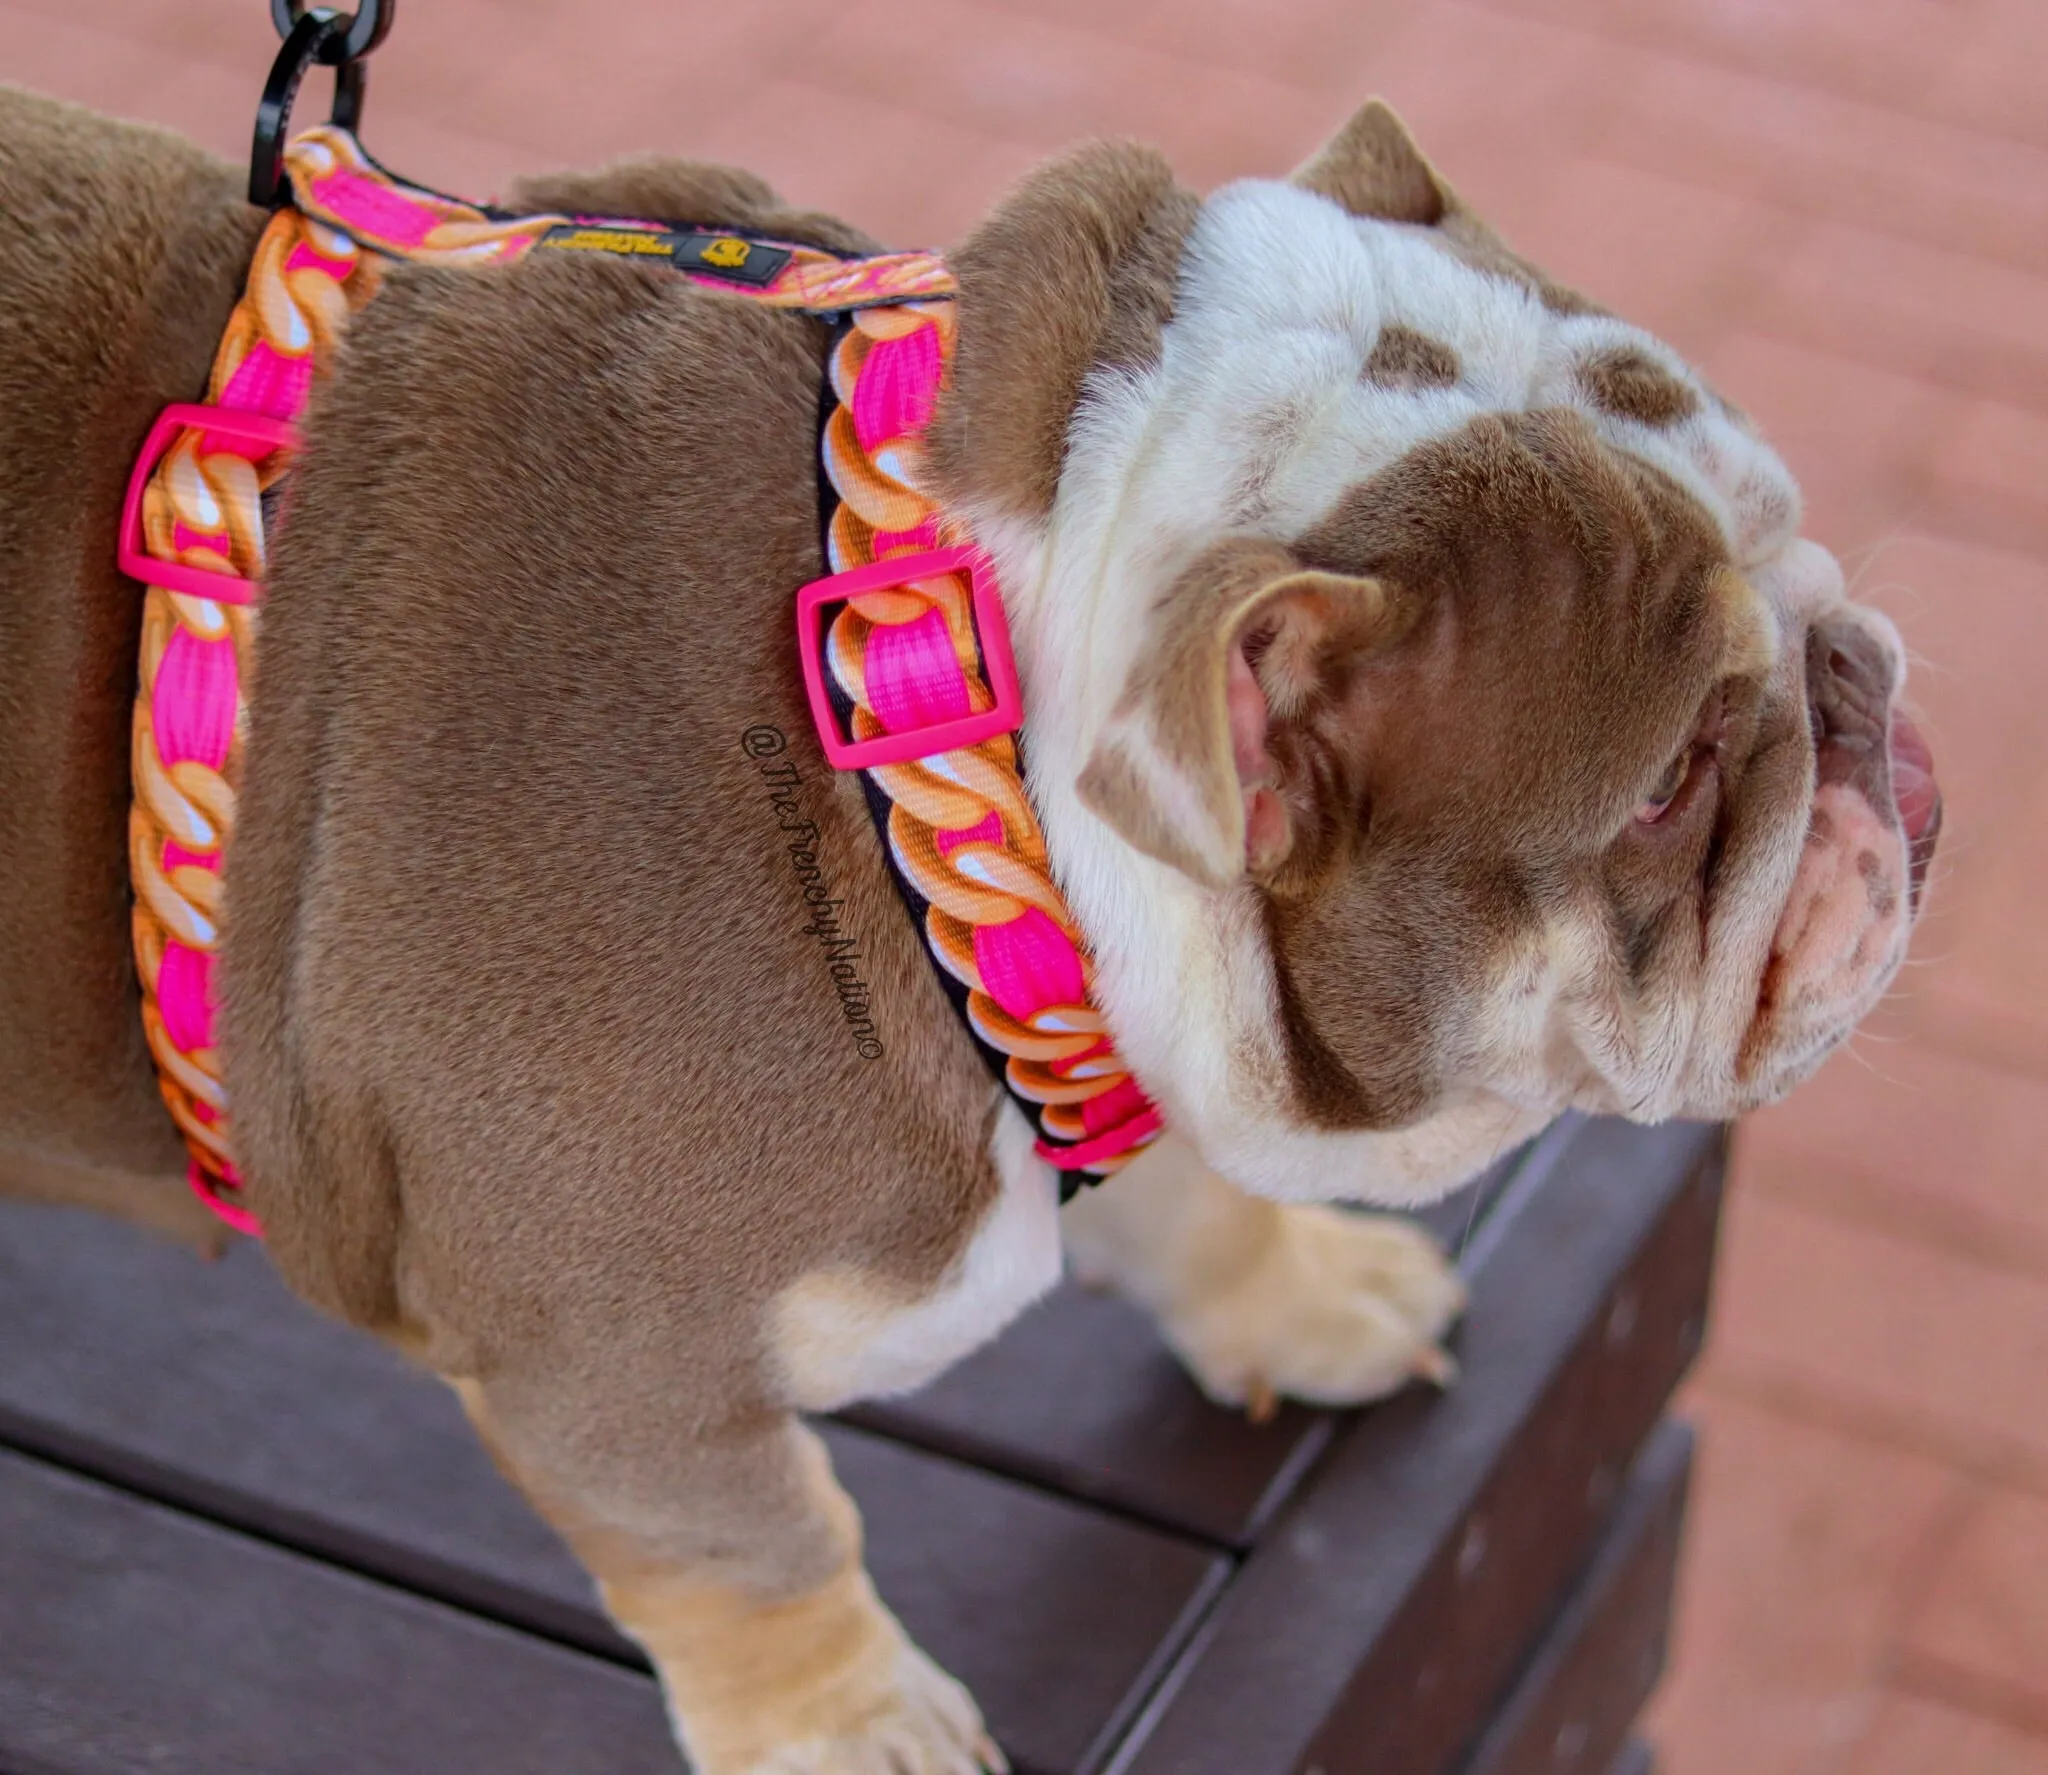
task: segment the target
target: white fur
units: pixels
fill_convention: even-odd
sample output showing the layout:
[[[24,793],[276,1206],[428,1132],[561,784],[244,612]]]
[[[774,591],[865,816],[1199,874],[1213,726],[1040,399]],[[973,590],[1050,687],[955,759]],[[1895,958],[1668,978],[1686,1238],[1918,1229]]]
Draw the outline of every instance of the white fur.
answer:
[[[1075,786],[1128,677],[1159,590],[1198,552],[1228,534],[1292,537],[1310,529],[1357,482],[1484,412],[1574,406],[1613,444],[1655,464],[1694,494],[1723,530],[1736,563],[1760,586],[1811,568],[1796,546],[1798,492],[1777,457],[1656,338],[1607,316],[1558,316],[1520,285],[1458,262],[1415,227],[1354,219],[1330,201],[1285,184],[1245,181],[1208,200],[1187,243],[1176,307],[1155,369],[1094,379],[1072,434],[1053,519],[1045,530],[970,512],[1000,566],[1025,689],[1033,791],[1061,882],[1097,953],[1096,991],[1121,1047],[1173,1126],[1234,1183],[1271,1197],[1414,1204],[1450,1189],[1574,1101],[1648,1114],[1710,1113],[1730,1098],[1733,1056],[1770,940],[1773,910],[1751,895],[1709,1003],[1671,1004],[1647,1026],[1601,1026],[1602,1007],[1588,1003],[1599,958],[1566,954],[1578,933],[1565,926],[1504,985],[1467,1085],[1421,1125],[1389,1133],[1325,1133],[1303,1127],[1288,1098],[1268,953],[1249,886],[1217,892],[1134,850],[1080,802]],[[1578,367],[1594,351],[1624,346],[1643,352],[1700,396],[1697,414],[1659,431],[1597,410],[1579,383]],[[1387,389],[1360,375],[1382,328],[1398,322],[1452,346],[1461,376],[1450,388]],[[1800,840],[1787,833],[1781,885],[1788,893]],[[1153,781],[1172,775],[1163,757],[1132,760]],[[1583,1053],[1570,1053],[1573,1019],[1593,1025]]]
[[[991,1155],[1003,1184],[999,1195],[939,1289],[913,1304],[884,1298],[867,1279],[826,1275],[804,1279],[778,1301],[773,1332],[789,1402],[800,1409],[824,1412],[858,1399],[885,1397],[916,1389],[992,1337],[1057,1282],[1061,1269],[1057,1176],[1033,1149],[1033,1129],[1012,1103],[1003,1102],[991,1138]]]

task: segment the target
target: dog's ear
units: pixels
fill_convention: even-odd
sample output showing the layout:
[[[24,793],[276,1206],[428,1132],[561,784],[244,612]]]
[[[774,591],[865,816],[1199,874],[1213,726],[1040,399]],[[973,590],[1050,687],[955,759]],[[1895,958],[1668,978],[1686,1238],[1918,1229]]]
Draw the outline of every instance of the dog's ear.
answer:
[[[1310,160],[1292,174],[1289,182],[1333,200],[1353,216],[1433,226],[1464,209],[1455,194],[1424,155],[1401,119],[1383,100],[1369,99]]]
[[[1434,227],[1443,246],[1472,266],[1523,285],[1554,313],[1601,314],[1606,311],[1517,253],[1458,194],[1429,161],[1392,107],[1377,98],[1368,101],[1289,181],[1298,187],[1330,199],[1354,217]]]
[[[1325,796],[1339,787],[1328,718],[1350,669],[1363,655],[1396,641],[1413,620],[1412,602],[1381,580],[1307,569],[1287,550],[1272,542],[1237,538],[1212,547],[1170,586],[1147,620],[1147,641],[1077,783],[1082,802],[1136,848],[1212,887],[1224,887],[1247,875],[1273,880],[1294,863]]]
[[[949,258],[960,284],[957,348],[926,439],[927,464],[941,499],[970,513],[1036,521],[1049,514],[1064,460],[1067,434],[1086,377],[1097,368],[1140,368],[1156,360],[1161,332],[1171,315],[1182,247],[1200,206],[1155,151],[1128,142],[1087,144],[1036,169]]]

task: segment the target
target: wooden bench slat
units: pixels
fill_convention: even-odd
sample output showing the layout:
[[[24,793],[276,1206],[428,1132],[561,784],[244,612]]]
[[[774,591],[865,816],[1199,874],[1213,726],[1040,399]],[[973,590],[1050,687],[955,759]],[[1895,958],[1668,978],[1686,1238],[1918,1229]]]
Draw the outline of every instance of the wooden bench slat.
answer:
[[[1667,1419],[1646,1444],[1593,1558],[1470,1754],[1460,1763],[1458,1775],[1602,1775],[1631,1752],[1630,1729],[1665,1667],[1674,1583],[1693,1452],[1693,1435],[1686,1425]]]
[[[347,1769],[413,1775],[489,1769],[495,1775],[674,1775],[679,1768],[652,1678],[281,1550],[12,1453],[0,1452],[0,1768],[44,1775],[332,1775]]]
[[[638,1658],[602,1617],[582,1569],[490,1464],[448,1391],[369,1340],[317,1316],[290,1296],[253,1247],[211,1264],[111,1221],[13,1205],[0,1211],[0,1441],[365,1573],[616,1658]],[[1129,1715],[1227,1576],[1230,1562],[1209,1548],[852,1428],[826,1426],[836,1465],[867,1518],[869,1561],[880,1590],[930,1652],[973,1686],[1012,1757],[1041,1772],[1072,1770]]]
[[[312,1312],[286,1290],[258,1248],[242,1243],[217,1262],[90,1214],[0,1205],[0,1440],[333,1560],[614,1655],[631,1655],[608,1627],[592,1637],[593,1597],[587,1579],[559,1540],[497,1473],[449,1393],[378,1344]]]

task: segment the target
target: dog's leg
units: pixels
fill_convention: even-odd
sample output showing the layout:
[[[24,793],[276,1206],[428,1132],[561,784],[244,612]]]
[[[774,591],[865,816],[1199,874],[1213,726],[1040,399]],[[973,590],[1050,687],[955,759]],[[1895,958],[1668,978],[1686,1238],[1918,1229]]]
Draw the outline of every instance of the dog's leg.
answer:
[[[1413,1377],[1448,1383],[1455,1365],[1438,1342],[1463,1307],[1466,1292],[1438,1245],[1423,1231],[1397,1218],[1309,1205],[1283,1205],[1247,1196],[1205,1167],[1187,1146],[1168,1139],[1097,1189],[1085,1191],[1063,1210],[1062,1233],[1074,1270],[1083,1280],[1112,1286],[1153,1312],[1167,1341],[1211,1398],[1267,1415],[1280,1395],[1331,1405],[1356,1403],[1392,1392]]]
[[[495,1459],[586,1563],[616,1624],[646,1651],[660,1678],[675,1729],[697,1775],[967,1775],[1005,1767],[968,1692],[918,1650],[877,1596],[862,1565],[859,1512],[835,1480],[821,1441],[789,1415],[769,1412],[704,1435],[659,1502],[604,1484],[589,1468],[570,1481],[538,1437],[474,1381],[456,1380],[456,1390]]]

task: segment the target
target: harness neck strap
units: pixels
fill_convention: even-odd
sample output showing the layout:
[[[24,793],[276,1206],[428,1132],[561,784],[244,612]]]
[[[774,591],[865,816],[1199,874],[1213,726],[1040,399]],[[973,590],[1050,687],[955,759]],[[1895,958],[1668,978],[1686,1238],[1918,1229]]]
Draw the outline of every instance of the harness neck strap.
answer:
[[[970,544],[947,547],[945,517],[922,483],[920,443],[954,347],[956,304],[945,299],[853,311],[830,353],[821,447],[826,499],[825,551],[833,573],[798,593],[798,641],[812,710],[827,757],[839,769],[859,771],[892,873],[950,999],[1000,1082],[1038,1130],[1037,1153],[1061,1171],[1063,1195],[1112,1173],[1157,1139],[1162,1121],[1119,1055],[1091,995],[1092,964],[1083,935],[1054,878],[1042,830],[1025,789],[1016,737],[1023,711],[993,563]]]

